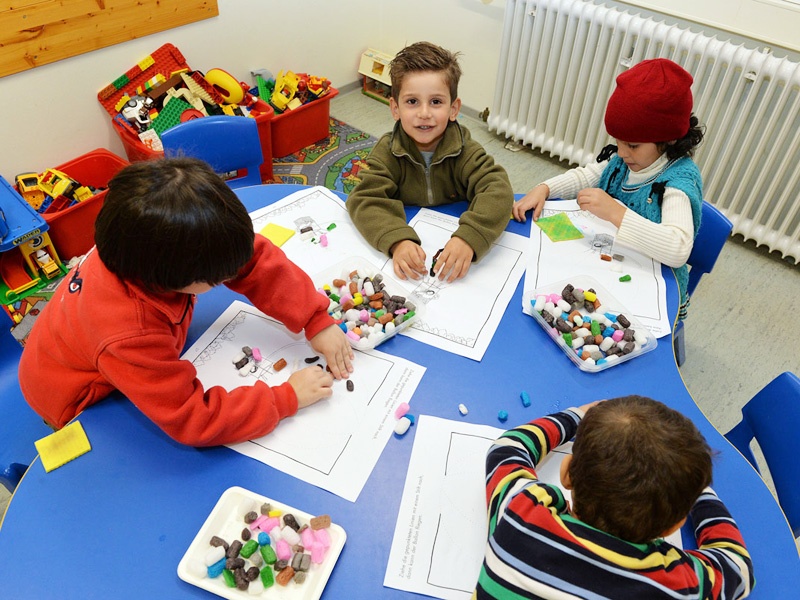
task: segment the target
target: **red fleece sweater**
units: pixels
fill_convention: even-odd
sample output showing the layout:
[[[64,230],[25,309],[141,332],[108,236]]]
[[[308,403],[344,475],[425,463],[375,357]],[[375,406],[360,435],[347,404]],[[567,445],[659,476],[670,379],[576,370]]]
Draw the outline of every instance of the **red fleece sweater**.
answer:
[[[49,423],[59,429],[83,410],[118,389],[172,438],[187,445],[206,446],[240,442],[267,434],[281,419],[297,412],[297,397],[288,382],[272,388],[259,380],[255,386],[243,386],[228,392],[218,385],[205,391],[192,364],[180,358],[194,310],[195,296],[176,292],[156,295],[120,279],[105,268],[94,249],[67,277],[38,318],[23,351],[19,369],[20,386],[30,406]],[[308,340],[334,322],[327,313],[328,301],[316,291],[309,277],[278,248],[260,235],[256,235],[254,256],[227,287],[246,296],[257,308],[282,322],[292,332],[304,331]]]

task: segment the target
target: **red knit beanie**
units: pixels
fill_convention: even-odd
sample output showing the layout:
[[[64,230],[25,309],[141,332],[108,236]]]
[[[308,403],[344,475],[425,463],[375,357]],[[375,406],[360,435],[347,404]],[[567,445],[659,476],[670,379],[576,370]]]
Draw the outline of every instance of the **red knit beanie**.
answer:
[[[617,85],[608,102],[605,117],[605,125],[609,135],[619,140],[633,143],[664,142],[679,139],[686,135],[689,129],[693,103],[691,88],[693,77],[675,62],[665,59],[652,59],[643,61],[618,76],[616,80]]]

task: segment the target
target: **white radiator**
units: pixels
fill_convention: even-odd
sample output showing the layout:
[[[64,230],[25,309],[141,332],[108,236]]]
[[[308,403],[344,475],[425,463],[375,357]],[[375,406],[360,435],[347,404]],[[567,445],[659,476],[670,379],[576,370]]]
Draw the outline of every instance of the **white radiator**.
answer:
[[[704,178],[704,198],[722,210],[734,225],[734,233],[800,260],[800,63],[665,23],[659,19],[581,0],[506,0],[504,32],[493,105],[488,121],[489,129],[575,164],[587,164],[610,141],[603,124],[606,102],[614,89],[616,75],[644,59],[662,57],[678,62],[693,75],[694,112],[706,128],[706,137],[694,156]]]

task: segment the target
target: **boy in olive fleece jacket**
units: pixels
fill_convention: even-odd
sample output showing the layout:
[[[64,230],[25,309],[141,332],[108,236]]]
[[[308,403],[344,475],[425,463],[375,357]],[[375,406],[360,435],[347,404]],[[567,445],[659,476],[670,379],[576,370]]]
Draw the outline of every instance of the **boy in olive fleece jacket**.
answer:
[[[433,206],[467,200],[470,204],[459,220],[459,226],[435,260],[434,271],[439,278],[451,281],[465,276],[472,262],[481,259],[506,227],[514,200],[512,189],[505,170],[499,166],[456,120],[461,104],[456,92],[461,72],[454,54],[427,42],[420,42],[404,48],[391,62],[392,95],[390,107],[396,122],[393,131],[383,136],[368,157],[368,168],[360,172],[362,180],[347,200],[348,211],[355,225],[370,244],[393,257],[394,272],[401,279],[419,279],[427,270],[420,238],[406,222],[404,205]]]

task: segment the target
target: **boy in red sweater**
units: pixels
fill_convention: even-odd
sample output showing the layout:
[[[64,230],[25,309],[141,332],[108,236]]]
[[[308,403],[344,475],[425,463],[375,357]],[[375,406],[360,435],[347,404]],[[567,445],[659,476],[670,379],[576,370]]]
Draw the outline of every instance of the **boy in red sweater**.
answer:
[[[37,320],[22,355],[19,371],[21,389],[30,405],[54,428],[61,428],[83,410],[118,389],[172,438],[187,445],[204,446],[235,443],[266,435],[283,418],[332,394],[333,379],[346,378],[352,370],[352,351],[344,335],[327,313],[328,300],[316,291],[309,277],[263,236],[254,234],[251,218],[235,194],[204,162],[187,157],[135,163],[119,172],[109,184],[108,195],[96,221],[95,248],[69,273]],[[192,364],[181,358],[197,295],[222,283],[251,300],[253,305],[295,332],[303,330],[313,349],[325,357],[331,372],[312,366],[295,372],[281,386],[271,387],[261,381],[228,392],[218,385],[205,391]]]

